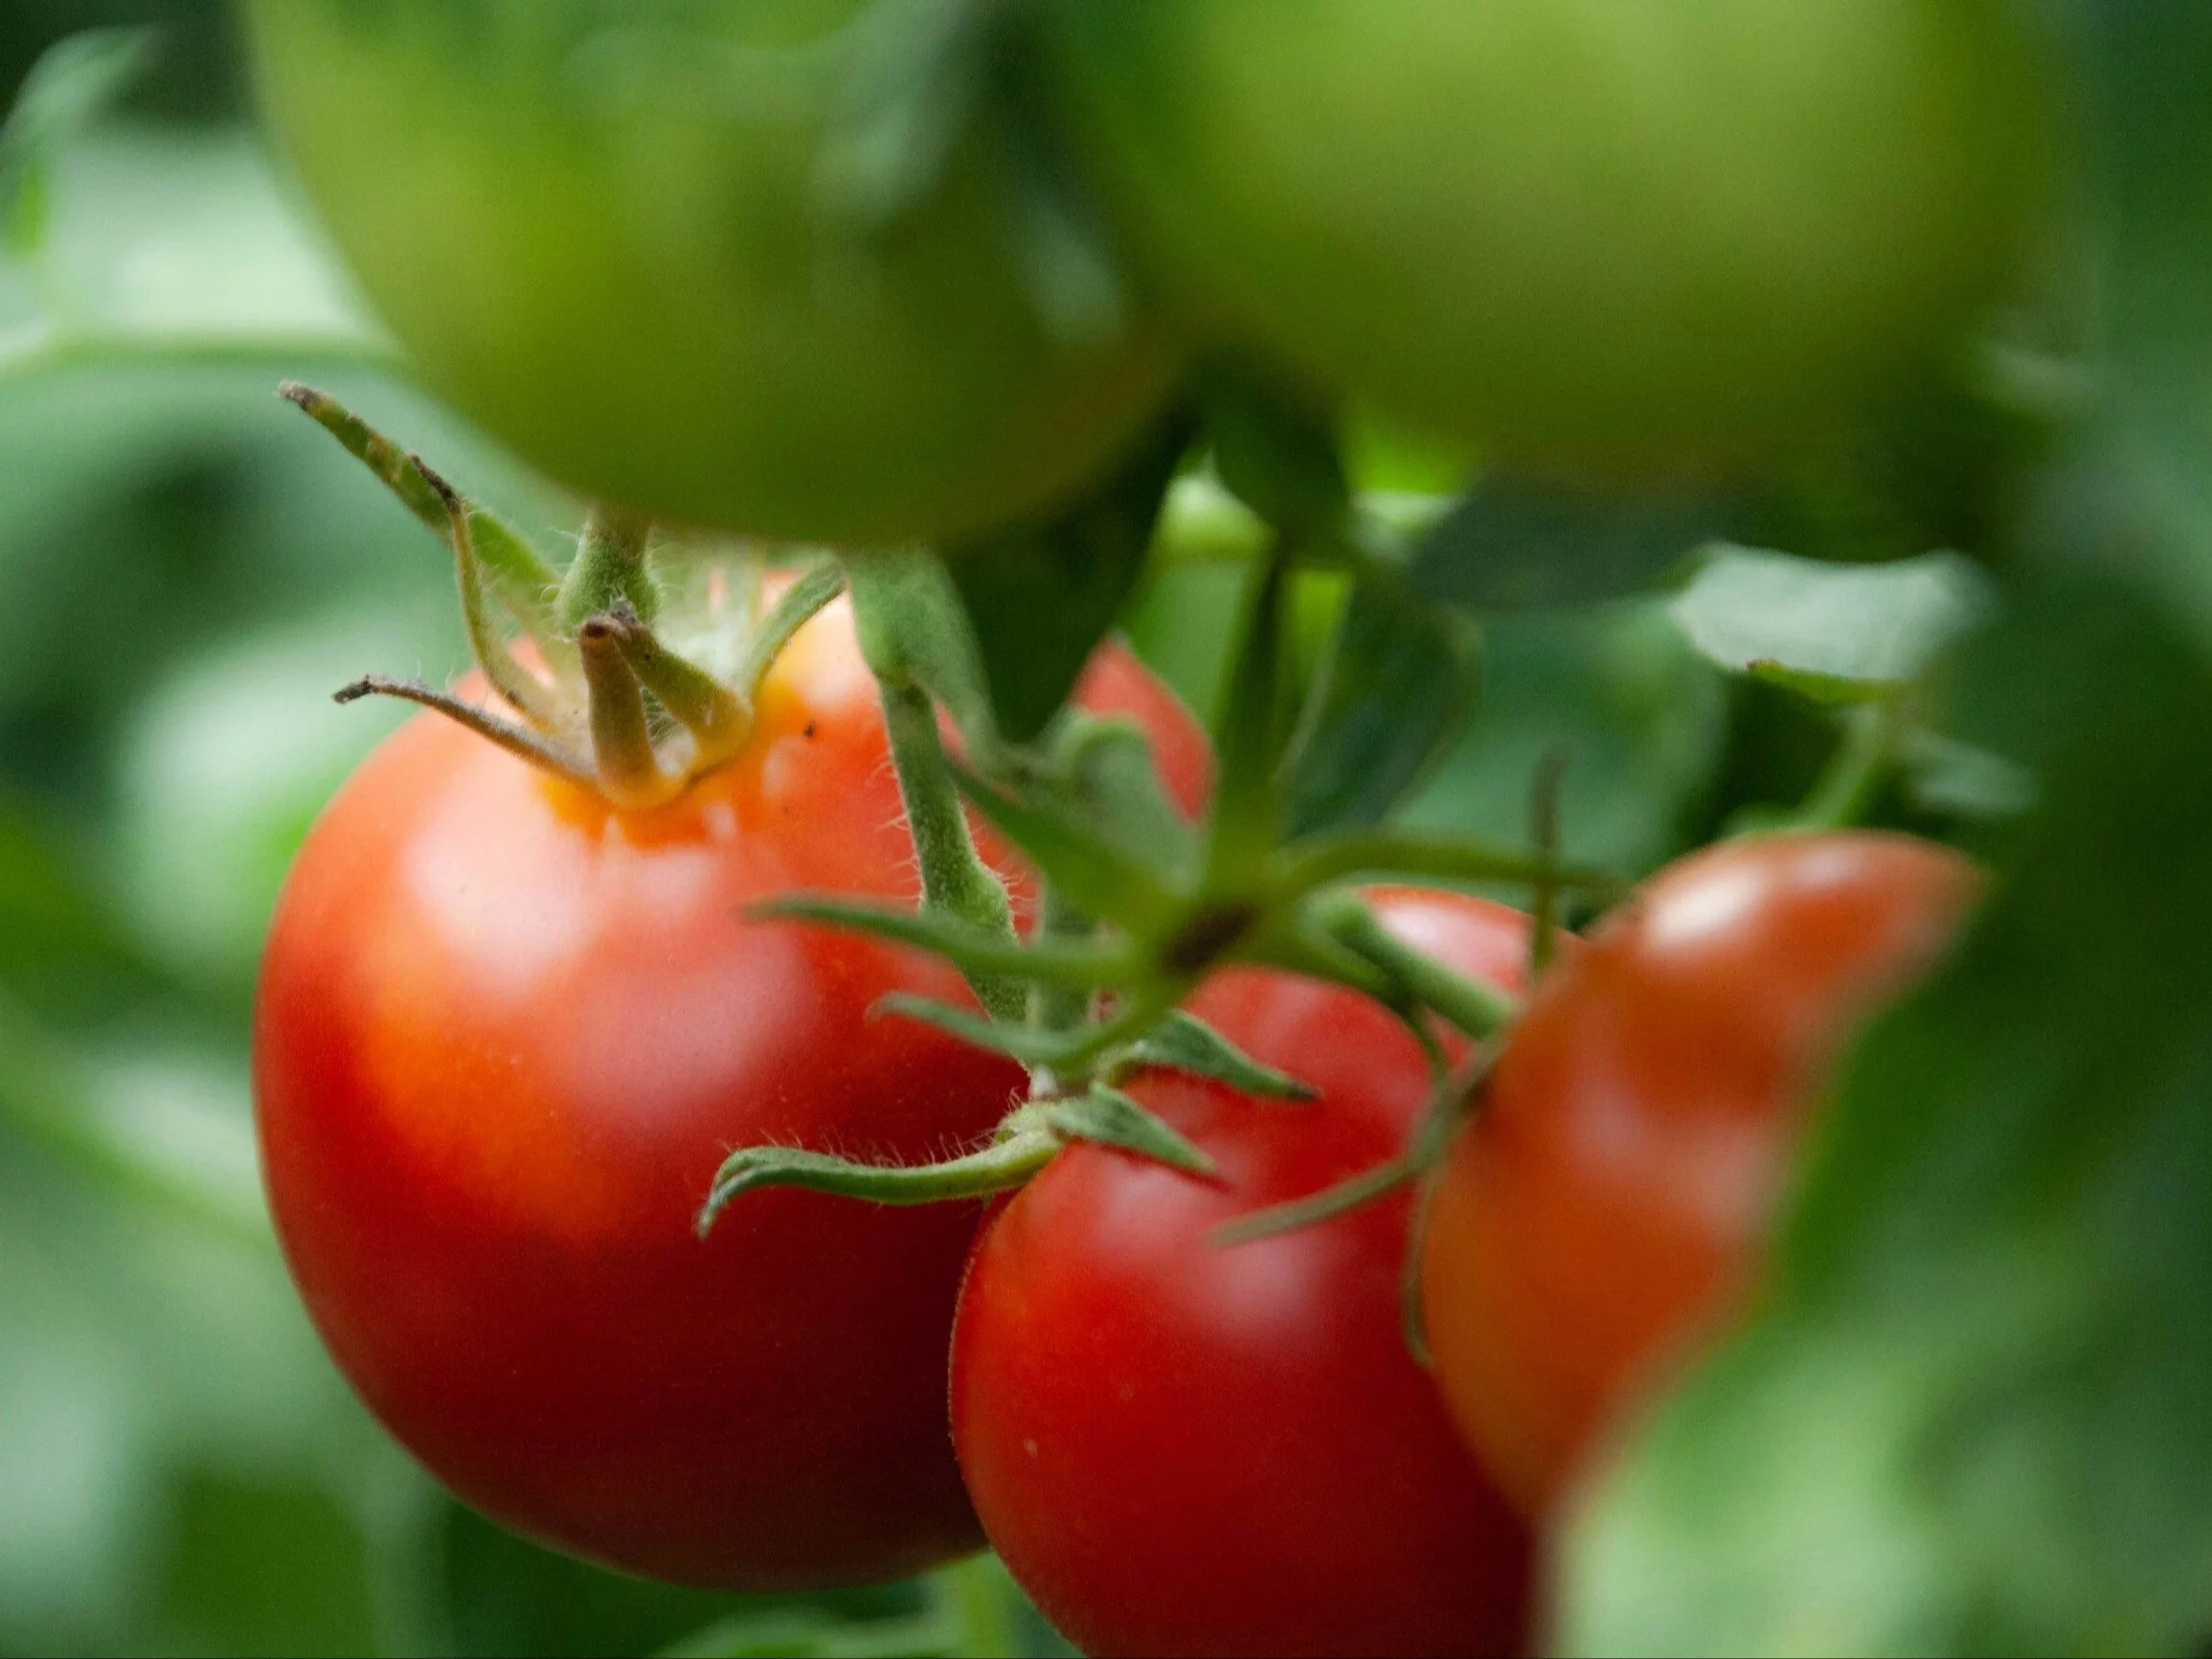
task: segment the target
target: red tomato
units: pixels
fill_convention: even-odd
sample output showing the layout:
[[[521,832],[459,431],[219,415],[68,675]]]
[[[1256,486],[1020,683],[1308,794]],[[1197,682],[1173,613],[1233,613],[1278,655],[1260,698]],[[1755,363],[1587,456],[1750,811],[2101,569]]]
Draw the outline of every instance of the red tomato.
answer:
[[[1223,1249],[1208,1241],[1216,1225],[1261,1206],[1312,1193],[1399,1154],[1427,1105],[1431,1082],[1418,1045],[1382,1007],[1343,990],[1267,971],[1217,975],[1190,1007],[1255,1056],[1321,1088],[1315,1105],[1255,1101],[1213,1083],[1164,1073],[1139,1078],[1130,1090],[1218,1161],[1218,1185],[1096,1145],[1072,1147],[1001,1210],[978,1245],[961,1297],[953,1353],[953,1423],[961,1468],[992,1542],[1048,1616],[1087,1652],[1105,1654],[1475,1653],[1512,1650],[1521,1641],[1529,1557],[1523,1528],[1457,1439],[1434,1388],[1405,1348],[1399,1309],[1411,1200],[1403,1194],[1295,1234]],[[1517,984],[1525,949],[1525,917],[1458,895],[1389,890],[1376,900],[1391,927],[1470,975]]]
[[[460,1494],[524,1532],[632,1571],[704,1584],[770,1587],[883,1579],[928,1566],[981,1542],[945,1428],[944,1365],[959,1278],[978,1220],[973,1209],[891,1210],[793,1191],[748,1195],[701,1244],[691,1227],[717,1164],[732,1146],[770,1141],[918,1161],[989,1131],[1024,1085],[1020,1070],[912,1021],[869,1019],[870,1004],[892,989],[963,998],[957,974],[920,956],[830,930],[740,919],[748,904],[798,888],[912,899],[914,872],[874,690],[842,607],[807,625],[772,675],[750,750],[666,809],[625,815],[435,717],[410,723],[363,766],[315,827],[284,892],[266,955],[256,1025],[256,1088],[267,1181],[282,1240],[308,1307],[340,1365],[393,1432]],[[1173,792],[1194,800],[1204,741],[1134,662],[1111,648],[1094,706],[1122,712],[1133,695],[1179,767]]]
[[[1431,1217],[1424,1261],[1424,1308],[1439,1378],[1463,1427],[1510,1492],[1533,1511],[1553,1498],[1610,1417],[1742,1291],[1805,1111],[1853,1022],[1924,969],[1944,945],[1975,886],[1971,865],[1946,849],[1898,835],[1858,832],[1780,836],[1724,843],[1669,867],[1544,983],[1508,1044],[1480,1114],[1456,1144]]]

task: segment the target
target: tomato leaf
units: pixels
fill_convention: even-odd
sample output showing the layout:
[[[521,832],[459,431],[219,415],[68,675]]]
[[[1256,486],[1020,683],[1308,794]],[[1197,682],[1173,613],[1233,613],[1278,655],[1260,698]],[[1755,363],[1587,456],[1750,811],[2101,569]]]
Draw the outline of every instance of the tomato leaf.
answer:
[[[0,249],[18,258],[34,256],[44,246],[52,221],[51,175],[58,151],[143,74],[152,56],[154,34],[145,29],[100,29],[70,35],[51,47],[30,71],[0,132]]]
[[[1133,1065],[1158,1066],[1213,1079],[1249,1095],[1301,1102],[1318,1098],[1318,1090],[1293,1076],[1252,1058],[1210,1026],[1185,1011],[1175,1010],[1128,1049],[1126,1059]]]
[[[1957,696],[1967,735],[2037,770],[2042,805],[2013,835],[1989,904],[1945,969],[1874,1025],[1843,1069],[1806,1154],[1758,1317],[1658,1408],[1572,1528],[1566,1554],[1563,1643],[1568,1651],[2185,1651],[2212,1625],[2212,665],[2170,620],[2137,600],[2077,588],[2053,594],[1967,648]]]
[[[1341,458],[1333,417],[1299,392],[1247,373],[1218,372],[1202,389],[1207,432],[1216,471],[1223,484],[1263,521],[1300,539],[1333,540],[1344,527],[1350,506],[1350,484]]]
[[[1756,549],[1727,548],[1715,551],[1671,606],[1674,618],[1700,652],[1721,668],[1753,674],[1822,701],[1845,703],[1882,696],[1916,678],[1938,654],[1985,621],[1994,609],[1993,590],[1975,567],[1958,555],[1938,552],[1881,566],[1839,566]]]
[[[1702,496],[1614,495],[1500,474],[1485,477],[1425,535],[1416,554],[1411,581],[1426,596],[1486,611],[1588,603],[1644,592],[1689,553],[1724,536],[1739,511],[1732,499]]]
[[[1085,1094],[1047,1106],[1044,1118],[1056,1131],[1071,1137],[1093,1141],[1134,1153],[1185,1173],[1211,1178],[1217,1168],[1207,1155],[1130,1096],[1105,1084],[1095,1084]]]
[[[1173,473],[1190,440],[1189,417],[1178,415],[1156,429],[1100,488],[1048,521],[1003,530],[950,549],[946,563],[972,627],[985,680],[1002,731],[1014,743],[1031,742],[1066,702],[1091,654],[1117,618],[1139,582]]]
[[[1337,632],[1296,757],[1289,808],[1292,834],[1379,823],[1420,780],[1447,744],[1458,734],[1476,701],[1479,677],[1479,635],[1472,621],[1412,592],[1390,572],[1363,572]]]

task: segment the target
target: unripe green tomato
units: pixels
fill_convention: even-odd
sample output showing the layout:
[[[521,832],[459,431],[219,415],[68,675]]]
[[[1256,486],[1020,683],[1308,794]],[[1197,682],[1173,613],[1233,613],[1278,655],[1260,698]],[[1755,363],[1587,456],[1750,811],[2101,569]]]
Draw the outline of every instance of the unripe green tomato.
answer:
[[[837,223],[817,182],[853,57],[865,0],[248,0],[262,103],[366,293],[438,392],[566,484],[666,517],[780,538],[868,544],[960,534],[1036,507],[1093,474],[1163,398],[1174,354],[1143,323],[1080,337],[1050,325],[1025,276],[1004,152],[984,123],[970,124],[933,192],[879,234]]]
[[[2038,64],[2007,0],[1049,0],[1054,60],[1086,147],[1162,293],[1198,316],[1410,419],[1536,459],[1631,470],[1712,460],[1817,424],[1906,368],[1991,290],[2015,252],[2043,171]]]

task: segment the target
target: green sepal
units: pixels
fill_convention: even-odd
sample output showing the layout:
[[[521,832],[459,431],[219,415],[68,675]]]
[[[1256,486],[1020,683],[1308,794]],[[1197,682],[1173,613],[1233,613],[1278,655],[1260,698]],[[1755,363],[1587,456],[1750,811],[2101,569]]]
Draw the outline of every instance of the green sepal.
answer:
[[[1218,1169],[1211,1158],[1129,1095],[1108,1085],[1095,1083],[1085,1094],[1045,1105],[1042,1114],[1045,1122],[1057,1133],[1131,1152],[1184,1173],[1210,1179],[1216,1177]]]
[[[1033,861],[1048,882],[1083,914],[1147,937],[1170,924],[1181,908],[1178,898],[1138,862],[1096,834],[1072,814],[1045,799],[1026,800],[996,787],[957,763],[952,769],[965,797],[995,826]]]
[[[724,1160],[694,1225],[703,1239],[732,1200],[747,1192],[778,1187],[802,1189],[898,1207],[987,1197],[1022,1185],[1048,1163],[1060,1144],[1053,1135],[1031,1130],[1005,1135],[979,1152],[926,1165],[870,1164],[795,1148],[765,1146],[741,1149]]]
[[[1262,1097],[1303,1102],[1319,1098],[1319,1091],[1294,1076],[1254,1060],[1208,1024],[1183,1010],[1175,1010],[1163,1017],[1152,1030],[1130,1046],[1125,1055],[1128,1065],[1158,1066],[1213,1079],[1244,1093]]]
[[[780,595],[747,639],[732,684],[750,705],[757,705],[761,684],[779,657],[802,626],[846,592],[846,571],[833,559],[825,559],[804,570]]]
[[[418,458],[328,395],[297,382],[284,382],[278,394],[301,409],[375,476],[418,521],[452,547],[452,528],[445,495]],[[527,539],[489,511],[470,502],[466,513],[476,557],[502,599],[533,640],[548,653],[549,665],[561,665],[564,647],[553,599],[561,580],[557,572]]]
[[[1057,1067],[1087,1035],[1090,1027],[1052,1030],[994,1020],[974,1012],[930,998],[894,992],[879,998],[870,1010],[874,1016],[906,1018],[929,1024],[974,1046],[1007,1057],[1027,1066]]]
[[[997,975],[1073,989],[1100,989],[1127,983],[1139,964],[1127,951],[1071,940],[1023,944],[991,930],[943,914],[918,912],[892,906],[832,898],[793,896],[748,908],[749,919],[800,921],[860,932],[934,953],[971,975]]]

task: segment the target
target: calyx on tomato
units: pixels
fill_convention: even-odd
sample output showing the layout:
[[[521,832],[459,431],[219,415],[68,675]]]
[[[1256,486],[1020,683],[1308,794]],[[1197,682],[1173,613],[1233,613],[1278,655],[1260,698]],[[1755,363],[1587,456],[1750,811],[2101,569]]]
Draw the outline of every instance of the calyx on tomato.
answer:
[[[330,432],[449,545],[455,558],[467,637],[481,675],[507,711],[487,708],[420,683],[368,675],[337,694],[342,703],[372,694],[395,696],[436,709],[521,758],[633,811],[665,805],[740,751],[751,732],[761,680],[791,635],[843,591],[845,575],[833,563],[819,565],[791,581],[757,623],[749,613],[760,580],[757,565],[705,565],[683,623],[700,639],[693,656],[678,650],[652,624],[664,601],[646,559],[651,522],[620,508],[594,507],[576,561],[559,576],[521,536],[463,499],[439,474],[325,394],[291,383],[282,392]],[[495,601],[521,630],[523,649],[511,648],[494,612]]]

